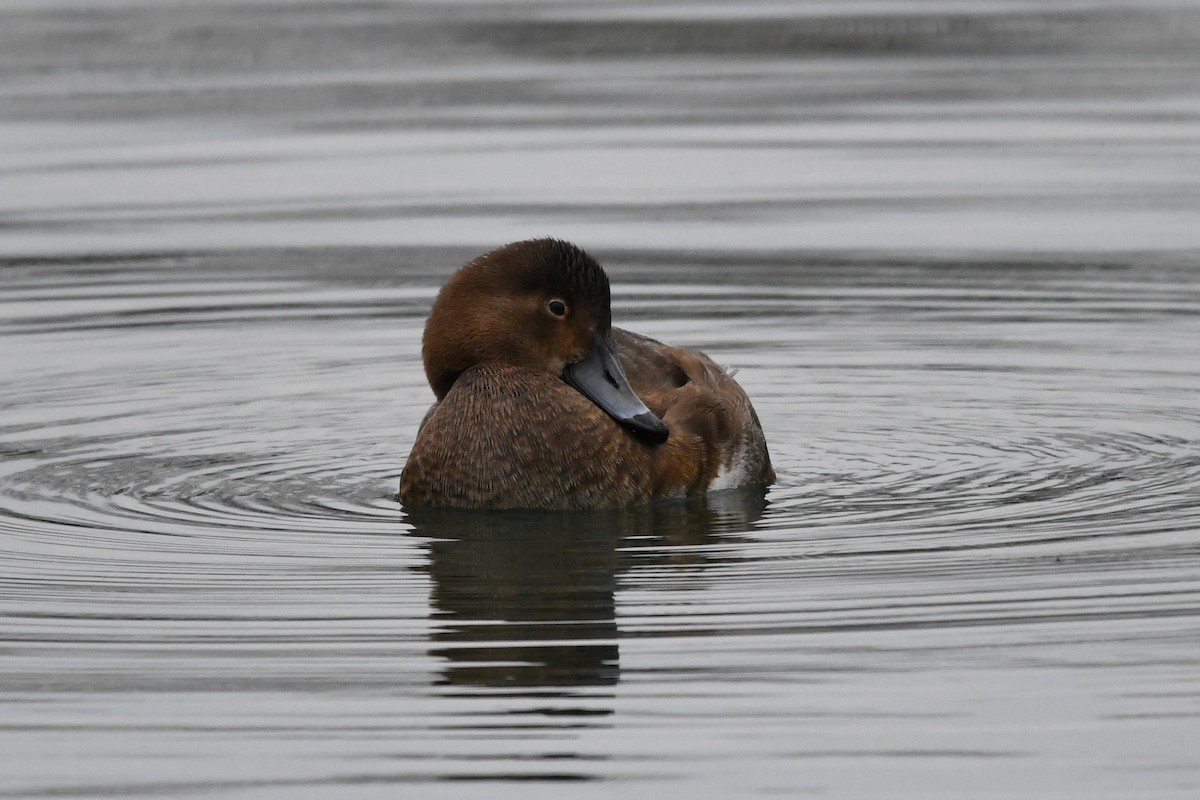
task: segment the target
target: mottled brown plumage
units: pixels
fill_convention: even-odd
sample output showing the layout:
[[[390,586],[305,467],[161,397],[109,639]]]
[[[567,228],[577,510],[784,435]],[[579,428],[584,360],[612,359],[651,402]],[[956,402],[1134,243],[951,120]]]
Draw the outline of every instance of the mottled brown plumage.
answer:
[[[706,356],[611,327],[608,279],[598,264],[575,246],[552,239],[513,243],[475,259],[457,272],[440,292],[426,327],[423,354],[427,376],[438,401],[425,417],[401,478],[400,497],[406,505],[489,509],[512,508],[576,509],[621,507],[751,483],[769,483],[775,479],[758,419],[742,388]],[[606,347],[625,370],[605,370],[599,387],[579,367]],[[662,443],[661,422],[666,424],[670,436]],[[623,390],[611,403],[603,393]]]

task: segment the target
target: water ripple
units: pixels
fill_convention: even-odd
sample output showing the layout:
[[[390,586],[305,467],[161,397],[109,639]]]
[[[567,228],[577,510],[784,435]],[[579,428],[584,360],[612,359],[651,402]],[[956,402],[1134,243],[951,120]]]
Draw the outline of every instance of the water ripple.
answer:
[[[670,0],[658,3],[107,2],[0,1],[0,762],[0,797],[261,797],[552,796],[709,797],[1200,797],[1195,721],[1200,717],[1200,372],[1198,4],[1193,0],[751,3]],[[418,352],[427,305],[453,266],[500,242],[547,233],[578,241],[609,268],[618,324],[710,353],[748,389],[766,429],[780,481],[772,488],[596,515],[415,513],[394,502],[397,476],[429,400]]]
[[[986,696],[1030,673],[1050,682],[1021,701],[1025,720],[1062,694],[1080,700],[1077,670],[1123,670],[1194,700],[1181,676],[1194,668],[1200,611],[1200,416],[1190,343],[1200,337],[1200,297],[1180,262],[1096,263],[1091,282],[1071,278],[1080,265],[1053,261],[962,266],[756,254],[705,259],[632,251],[611,255],[616,320],[662,339],[703,348],[739,374],[761,415],[780,477],[767,494],[738,492],[622,513],[592,515],[404,513],[393,498],[404,453],[430,399],[418,358],[424,310],[454,252],[356,250],[165,256],[92,263],[8,263],[18,291],[7,297],[0,367],[12,382],[0,404],[0,604],[12,658],[0,657],[8,697],[30,699],[0,735],[137,740],[167,764],[162,737],[325,743],[367,759],[361,770],[334,774],[311,761],[292,784],[272,775],[224,782],[190,771],[195,780],[119,784],[122,794],[449,781],[666,781],[762,751],[727,744],[787,733],[804,720],[847,733],[787,750],[818,765],[845,760],[987,763],[1032,757],[1007,736],[960,748],[938,730],[963,714],[936,676],[950,674]],[[69,713],[45,693],[83,704],[150,691],[175,714],[132,718],[106,711]],[[1170,700],[1105,700],[1106,720],[1141,714],[1166,725]],[[259,265],[254,279],[209,281],[237,262]],[[571,768],[528,750],[554,752],[573,735]],[[54,784],[53,794],[100,792],[85,781]],[[687,741],[686,751],[654,746],[668,733]],[[415,767],[427,750],[437,767]],[[346,264],[335,280],[322,269]]]

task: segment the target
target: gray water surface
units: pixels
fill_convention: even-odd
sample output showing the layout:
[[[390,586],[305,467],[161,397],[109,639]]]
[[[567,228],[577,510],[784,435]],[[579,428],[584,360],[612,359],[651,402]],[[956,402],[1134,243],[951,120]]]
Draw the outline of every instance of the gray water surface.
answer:
[[[0,797],[627,797],[1196,798],[1200,787],[1200,7],[1192,2],[495,3],[7,2],[0,8]],[[758,408],[780,479],[773,487],[608,514],[412,512],[395,502],[396,481],[430,395],[420,366],[420,331],[437,288],[463,260],[508,240],[548,234],[576,240],[609,268],[616,325],[707,352],[736,373]]]

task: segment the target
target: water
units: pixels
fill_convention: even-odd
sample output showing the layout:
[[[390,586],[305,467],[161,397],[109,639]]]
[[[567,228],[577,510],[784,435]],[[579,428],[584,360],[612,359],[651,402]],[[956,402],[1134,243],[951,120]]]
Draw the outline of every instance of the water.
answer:
[[[804,4],[488,4],[5,2],[0,12],[0,797],[697,796],[1194,798],[1200,791],[1200,365],[1200,53],[1197,3],[939,2]],[[577,240],[609,267],[617,324],[706,351],[737,371],[760,413],[780,478],[775,487],[615,514],[408,514],[393,500],[399,471],[430,397],[418,362],[421,325],[438,285],[464,259],[507,240],[547,233]]]

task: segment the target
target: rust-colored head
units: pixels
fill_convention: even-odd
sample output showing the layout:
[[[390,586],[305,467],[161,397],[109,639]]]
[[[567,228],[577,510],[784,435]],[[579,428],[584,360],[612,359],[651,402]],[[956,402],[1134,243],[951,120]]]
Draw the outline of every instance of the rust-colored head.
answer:
[[[423,356],[427,378],[440,402],[464,372],[480,364],[502,365],[552,374],[573,387],[613,419],[651,442],[661,443],[669,436],[667,427],[633,391],[621,365],[611,337],[610,287],[603,269],[577,246],[550,238],[513,243],[488,253],[463,266],[440,291],[425,329]]]
[[[576,246],[550,238],[511,243],[472,260],[451,277],[437,297],[427,323],[423,343],[423,360],[428,381],[439,400],[448,392],[460,374],[479,363],[495,362],[561,374],[566,366],[583,360],[598,336],[607,337],[611,324],[609,280],[597,262]]]

